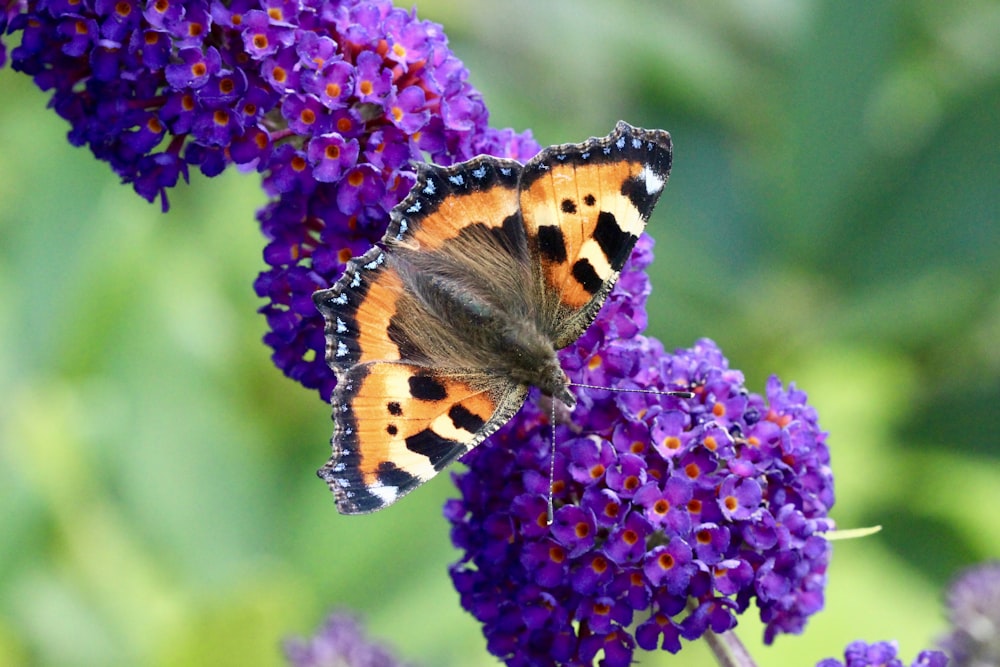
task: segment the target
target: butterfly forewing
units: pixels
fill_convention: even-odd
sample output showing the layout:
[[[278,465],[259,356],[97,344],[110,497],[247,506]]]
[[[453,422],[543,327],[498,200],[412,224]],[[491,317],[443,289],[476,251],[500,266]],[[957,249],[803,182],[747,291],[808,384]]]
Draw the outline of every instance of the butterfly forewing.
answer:
[[[546,149],[526,164],[521,177],[520,207],[527,235],[532,240],[546,294],[555,298],[545,304],[550,318],[560,325],[554,332],[558,348],[570,343],[581,334],[602,304],[642,231],[668,177],[671,163],[671,141],[667,132],[639,130],[621,122],[609,137],[574,145],[554,146]]]
[[[349,263],[344,275],[333,288],[314,293],[314,302],[325,318],[326,350],[326,362],[336,371],[343,372],[358,364],[372,361],[401,359],[406,353],[397,337],[390,335],[393,317],[404,289],[401,278],[394,268],[387,266],[385,251],[376,247]]]
[[[485,156],[451,167],[420,165],[418,180],[408,197],[394,208],[382,248],[376,247],[349,262],[344,274],[331,289],[316,292],[313,299],[326,321],[326,360],[333,369],[344,372],[356,364],[382,360],[401,360],[433,365],[469,366],[468,354],[455,354],[470,346],[453,327],[446,327],[434,311],[428,291],[436,288],[461,292],[524,309],[519,287],[530,273],[526,240],[518,212],[517,183],[521,168],[520,163]],[[427,331],[439,332],[429,341]]]
[[[392,212],[391,221],[383,242],[426,252],[439,250],[449,245],[471,224],[480,224],[490,228],[501,228],[508,217],[516,214],[518,205],[517,186],[522,165],[512,160],[481,156],[473,160],[450,167],[423,164],[418,166],[418,180],[411,192]]]

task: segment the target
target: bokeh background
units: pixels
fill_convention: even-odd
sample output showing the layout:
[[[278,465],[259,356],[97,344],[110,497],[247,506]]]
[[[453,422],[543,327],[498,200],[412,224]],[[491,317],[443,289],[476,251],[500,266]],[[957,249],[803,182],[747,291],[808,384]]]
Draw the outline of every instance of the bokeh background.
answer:
[[[801,637],[780,637],[774,647],[760,647],[761,625],[747,614],[737,630],[762,665],[811,665],[855,639],[898,639],[908,660],[943,631],[942,590],[957,570],[1000,554],[1000,3],[982,0],[890,2],[795,0],[509,2],[417,0],[420,16],[441,22],[492,110],[492,125],[532,128],[542,145],[606,134],[618,119],[672,131],[676,146],[674,174],[648,229],[657,240],[650,331],[672,348],[713,337],[758,393],[771,372],[806,389],[828,432],[839,498],[833,514],[842,527],[885,526],[878,536],[835,544],[826,606]],[[263,264],[253,211],[264,203],[257,176],[232,173],[175,189],[167,216],[118,183],[107,167],[65,141],[66,128],[26,76],[0,70],[0,550],[0,665],[275,665],[282,636],[312,633],[328,610],[344,606],[362,613],[372,632],[424,667],[493,666],[476,623],[461,611],[445,569],[456,558],[440,508],[453,491],[447,474],[385,513],[341,518],[314,470],[328,455],[329,410],[315,395],[283,377],[270,364],[251,283]],[[690,644],[677,656],[639,653],[643,665],[706,665],[705,648]]]

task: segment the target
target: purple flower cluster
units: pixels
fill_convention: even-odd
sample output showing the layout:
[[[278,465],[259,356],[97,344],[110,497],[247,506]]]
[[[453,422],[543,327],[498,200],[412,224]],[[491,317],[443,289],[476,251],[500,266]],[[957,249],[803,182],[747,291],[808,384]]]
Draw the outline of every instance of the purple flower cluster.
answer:
[[[651,259],[651,241],[644,235],[594,325],[560,357],[572,382],[620,388],[693,391],[694,398],[578,389],[578,404],[569,419],[555,427],[554,524],[545,524],[551,458],[549,410],[531,400],[499,433],[464,457],[469,471],[454,476],[462,497],[448,502],[444,513],[452,524],[452,540],[465,554],[450,570],[463,606],[483,624],[489,651],[512,665],[591,665],[600,653],[606,666],[629,665],[635,647],[679,651],[682,639],[693,640],[710,630],[720,633],[730,629],[753,599],[760,609],[768,643],[780,632],[800,633],[808,617],[822,607],[830,547],[821,534],[834,526],[827,514],[834,501],[828,448],[804,393],[770,378],[766,398],[747,392],[740,372],[732,370],[714,343],[702,339],[693,348],[666,354],[658,341],[639,335],[645,325],[644,300],[650,289],[642,269]]]
[[[290,639],[285,644],[285,654],[291,667],[404,667],[404,663],[398,661],[387,648],[371,642],[365,635],[361,626],[353,617],[345,613],[333,613],[326,620],[323,626],[315,636],[309,639]]]
[[[336,380],[323,361],[323,325],[310,297],[313,291],[333,284],[351,256],[366,249],[384,233],[390,209],[406,195],[415,179],[411,161],[457,162],[482,153],[525,160],[539,150],[531,136],[487,127],[488,113],[480,94],[468,82],[468,71],[449,49],[441,27],[393,6],[389,0],[75,0],[0,0],[0,31],[21,32],[21,44],[11,51],[12,68],[32,75],[39,88],[52,91],[51,106],[71,124],[70,142],[87,146],[146,198],[167,204],[166,193],[193,164],[212,177],[232,163],[261,172],[270,202],[257,215],[268,242],[263,255],[270,268],[258,277],[254,289],[269,302],[262,309],[270,327],[264,341],[274,349],[273,361],[289,376],[328,398]]]
[[[904,663],[897,658],[898,646],[896,642],[878,642],[871,644],[862,641],[858,641],[850,644],[845,650],[844,661],[831,658],[823,660],[817,663],[817,667],[904,667]],[[947,667],[949,663],[947,656],[939,651],[922,651],[912,663],[910,667]]]
[[[954,667],[973,667],[1000,664],[1000,561],[993,561],[969,569],[960,574],[951,585],[947,594],[951,632],[939,645],[952,657]]]

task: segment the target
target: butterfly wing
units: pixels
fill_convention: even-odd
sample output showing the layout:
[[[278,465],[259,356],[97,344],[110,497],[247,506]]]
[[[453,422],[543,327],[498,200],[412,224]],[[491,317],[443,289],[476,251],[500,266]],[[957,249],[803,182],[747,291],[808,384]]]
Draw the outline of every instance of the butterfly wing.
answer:
[[[334,394],[334,417],[333,456],[318,472],[334,493],[338,510],[346,514],[372,512],[392,503],[435,475],[446,466],[478,444],[506,422],[520,409],[526,394],[524,387],[486,376],[462,376],[437,369],[399,362],[373,362],[354,366],[342,376]]]
[[[350,260],[343,275],[332,288],[313,293],[313,302],[325,319],[326,362],[339,376],[357,364],[381,360],[398,360],[414,354],[394,331],[393,321],[401,296],[405,291],[402,279],[397,270],[387,265],[384,249],[375,246],[360,257]]]
[[[314,302],[326,320],[326,361],[339,375],[333,398],[335,429],[332,440],[333,455],[319,473],[333,491],[341,513],[364,513],[382,508],[424,482],[504,424],[522,405],[528,388],[488,369],[483,338],[491,328],[475,323],[504,318],[527,307],[528,298],[521,288],[532,276],[526,235],[519,215],[517,186],[521,165],[514,161],[482,157],[453,167],[421,166],[412,192],[393,211],[383,244],[352,260],[334,287],[314,293]]]
[[[527,163],[522,172],[520,184],[520,208],[542,287],[543,316],[547,319],[556,348],[562,348],[576,340],[593,320],[617,278],[665,185],[671,168],[672,148],[669,134],[664,131],[638,129],[620,121],[610,136],[578,144],[548,147]]]
[[[499,304],[515,314],[526,309],[530,297],[522,290],[532,274],[526,236],[518,211],[518,179],[522,166],[514,161],[485,156],[450,167],[419,165],[417,182],[406,199],[392,210],[390,224],[381,244],[349,262],[343,275],[332,288],[315,292],[312,300],[325,319],[326,361],[339,374],[357,364],[383,360],[403,360],[436,367],[476,367],[483,361],[477,357],[476,331],[461,330],[442,316],[461,319],[462,313],[441,313],[440,292],[458,292],[476,315]]]

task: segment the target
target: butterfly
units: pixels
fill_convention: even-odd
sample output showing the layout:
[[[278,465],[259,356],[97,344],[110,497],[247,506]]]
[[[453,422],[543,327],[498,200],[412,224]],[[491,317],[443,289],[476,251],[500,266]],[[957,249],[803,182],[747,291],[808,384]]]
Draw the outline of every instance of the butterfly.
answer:
[[[638,239],[668,178],[672,159],[671,135],[661,130],[642,130],[620,121],[610,135],[581,143],[550,146],[525,163],[485,155],[447,167],[418,163],[416,182],[408,196],[391,211],[389,228],[379,244],[349,262],[342,277],[330,288],[313,293],[314,304],[325,319],[326,360],[338,378],[332,398],[334,427],[331,458],[317,473],[331,488],[341,514],[368,513],[392,504],[487,438],[519,412],[531,386],[571,408],[577,403],[555,353],[577,340],[594,320]]]

